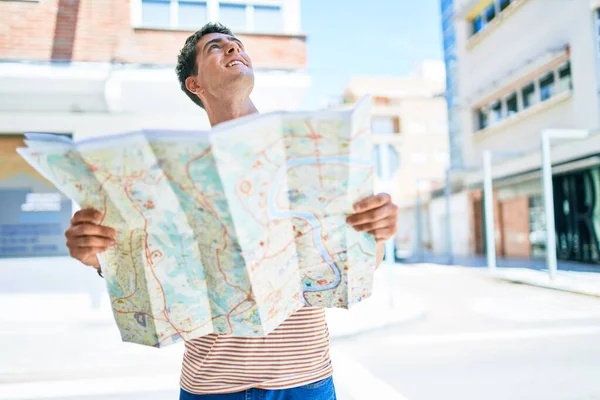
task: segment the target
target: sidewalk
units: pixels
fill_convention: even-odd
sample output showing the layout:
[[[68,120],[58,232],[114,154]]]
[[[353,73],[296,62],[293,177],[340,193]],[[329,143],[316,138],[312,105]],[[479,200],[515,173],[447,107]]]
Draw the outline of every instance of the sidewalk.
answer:
[[[507,258],[497,257],[497,266],[501,268],[524,268],[536,270],[546,270],[546,263],[545,259],[518,258]],[[400,263],[413,264],[430,264],[449,265],[449,256],[437,254],[426,253],[421,257],[413,256],[405,260]],[[594,264],[587,264],[569,261],[558,260],[558,270],[563,271],[600,273],[600,265]],[[454,256],[452,265],[469,267],[486,268],[488,267],[486,256],[482,255],[477,255],[473,256]]]
[[[332,340],[344,338],[405,323],[423,317],[426,313],[426,306],[420,298],[410,294],[401,292],[394,292],[392,288],[394,264],[382,264],[375,275],[373,294],[370,298],[356,305],[349,310],[339,309],[327,309],[327,319]]]
[[[134,376],[145,373],[153,374],[179,371],[184,346],[174,345],[161,350],[122,342],[110,308],[108,297],[102,296],[99,307],[95,307],[89,295],[84,293],[5,293],[0,295],[0,378],[0,386],[4,383],[30,382],[68,379],[84,379]],[[425,315],[425,306],[420,299],[405,293],[393,293],[393,265],[382,265],[375,278],[373,296],[349,310],[337,309],[326,310],[332,341],[411,321]]]
[[[558,269],[555,279],[550,279],[545,259],[513,258],[499,258],[497,260],[497,270],[491,274],[494,278],[512,282],[593,296],[600,297],[600,265],[558,260]],[[427,252],[420,257],[414,256],[401,262],[412,265],[425,265],[429,264],[487,269],[488,265],[486,257],[481,255],[467,257],[455,256],[451,265],[447,255],[435,255]]]
[[[101,327],[117,330],[113,317],[108,297],[104,293],[99,302],[99,307],[95,307],[90,296],[85,293],[9,293],[0,295],[0,334],[15,331],[25,330],[29,327],[50,332],[54,329],[64,330],[68,328],[84,328],[88,326]],[[383,264],[375,275],[373,295],[350,309],[328,309],[327,314],[330,331],[332,338],[349,336],[405,322],[422,316],[426,309],[419,299],[407,293],[393,293],[390,287],[394,264]]]
[[[586,272],[558,271],[555,278],[551,279],[547,271],[538,270],[534,270],[526,268],[499,268],[491,274],[495,278],[512,282],[525,284],[552,289],[600,297],[600,273]]]

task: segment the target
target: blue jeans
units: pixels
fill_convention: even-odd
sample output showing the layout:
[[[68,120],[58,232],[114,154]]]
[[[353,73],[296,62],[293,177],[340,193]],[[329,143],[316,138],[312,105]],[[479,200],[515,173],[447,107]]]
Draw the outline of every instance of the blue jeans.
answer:
[[[251,389],[241,392],[228,394],[206,395],[197,395],[188,393],[182,389],[179,400],[336,400],[335,389],[332,377],[306,385],[288,389],[276,390]]]

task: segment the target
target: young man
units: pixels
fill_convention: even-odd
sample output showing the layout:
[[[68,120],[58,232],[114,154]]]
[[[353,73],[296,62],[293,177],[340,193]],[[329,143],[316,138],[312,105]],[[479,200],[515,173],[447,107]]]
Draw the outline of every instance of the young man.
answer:
[[[271,334],[262,338],[245,338],[212,334],[187,342],[181,377],[181,399],[216,400],[258,399],[265,400],[288,400],[335,399],[329,350],[329,337],[324,310],[316,307],[304,307],[291,316]],[[241,42],[225,27],[219,24],[208,24],[188,38],[178,58],[177,73],[182,89],[193,101],[207,112],[211,125],[258,112],[249,97],[254,85],[252,63]],[[95,255],[114,244],[115,233],[109,228],[98,225],[100,214],[93,210],[81,210],[73,217],[71,227],[66,231],[67,243],[71,256],[88,265],[100,268]],[[355,206],[356,213],[346,220],[356,230],[370,232],[378,241],[378,266],[383,258],[383,242],[396,233],[397,208],[386,194],[378,194],[360,202]]]

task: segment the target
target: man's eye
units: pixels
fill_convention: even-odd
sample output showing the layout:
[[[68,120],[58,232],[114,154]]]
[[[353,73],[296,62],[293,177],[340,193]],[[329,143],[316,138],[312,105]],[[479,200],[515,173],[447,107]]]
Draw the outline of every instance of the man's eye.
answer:
[[[209,50],[212,50],[216,48],[217,50],[219,47],[219,46],[215,44],[214,44],[210,46]]]

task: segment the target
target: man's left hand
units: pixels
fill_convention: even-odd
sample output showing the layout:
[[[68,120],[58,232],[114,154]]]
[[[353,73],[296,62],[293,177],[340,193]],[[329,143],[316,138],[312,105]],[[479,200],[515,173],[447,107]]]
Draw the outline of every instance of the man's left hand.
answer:
[[[387,240],[394,236],[397,230],[397,225],[398,207],[392,203],[391,196],[386,193],[381,193],[369,197],[355,204],[354,209],[356,213],[346,218],[348,224],[358,231],[368,232],[376,238],[377,242],[382,242]]]

